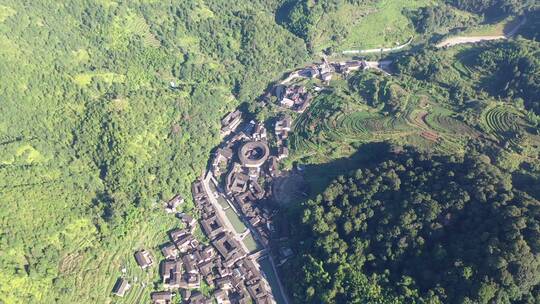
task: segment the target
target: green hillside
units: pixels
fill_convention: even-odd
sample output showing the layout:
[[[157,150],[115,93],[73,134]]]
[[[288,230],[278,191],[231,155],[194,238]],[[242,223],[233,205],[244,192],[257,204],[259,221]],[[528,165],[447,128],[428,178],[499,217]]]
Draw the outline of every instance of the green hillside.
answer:
[[[219,142],[219,120],[224,114],[242,102],[249,102],[284,71],[304,62],[306,58],[305,43],[274,23],[273,3],[266,1],[125,1],[39,1],[35,2],[3,1],[0,10],[0,182],[1,209],[0,214],[0,303],[142,303],[147,301],[149,292],[159,287],[156,265],[148,274],[136,267],[133,255],[135,250],[144,247],[155,251],[166,238],[166,231],[180,224],[174,217],[166,215],[158,203],[179,192],[189,200],[189,185],[205,167],[209,151]],[[134,286],[125,299],[113,298],[110,292],[123,267]],[[193,208],[190,201],[184,209]]]
[[[418,42],[439,38],[450,33],[458,33],[464,31],[480,33],[492,33],[506,23],[500,20],[510,16],[516,16],[534,7],[534,1],[517,1],[495,0],[470,1],[454,0],[412,0],[408,1],[394,0],[323,0],[319,1],[305,0],[288,0],[277,11],[277,20],[297,36],[305,40],[310,50],[317,53],[322,50],[337,52],[348,50],[369,50],[394,47],[406,43],[409,39]]]
[[[465,46],[441,51],[426,50],[419,53],[397,57],[393,67],[398,74],[389,76],[376,72],[362,72],[332,82],[332,90],[318,96],[311,107],[298,118],[290,141],[294,151],[291,162],[316,163],[325,162],[353,154],[359,145],[370,142],[388,141],[403,145],[411,145],[427,150],[451,154],[463,154],[475,145],[501,149],[501,153],[490,156],[502,166],[508,168],[517,168],[520,162],[532,159],[537,160],[540,152],[539,120],[537,111],[539,88],[537,80],[540,69],[538,42],[521,41],[508,43],[501,42],[478,47]]]
[[[298,115],[290,138],[291,156],[286,163],[297,170],[288,178],[300,185],[303,192],[285,203],[280,223],[288,233],[287,243],[296,254],[282,267],[295,303],[534,303],[540,298],[538,226],[540,167],[540,44],[534,40],[537,23],[533,20],[520,30],[524,37],[456,46],[439,49],[426,44],[384,58],[389,64],[382,69],[368,69],[333,78],[324,90],[318,89],[325,84],[315,80],[301,80],[295,84],[303,84],[316,95],[308,110]],[[529,12],[527,19],[539,13]]]
[[[301,205],[299,214],[290,218],[294,246],[298,254],[285,268],[287,281],[291,284],[294,298],[297,303],[471,303],[534,303],[539,298],[540,266],[538,259],[540,252],[538,219],[540,202],[518,189],[510,174],[500,170],[479,154],[462,157],[442,156],[394,147],[392,151],[381,149],[367,161],[359,162],[350,161],[348,169],[315,197]]]
[[[284,168],[297,164],[311,165],[307,182],[313,184],[312,195],[344,171],[350,157],[366,144],[387,142],[459,157],[474,152],[488,156],[492,164],[517,181],[516,188],[538,198],[540,136],[539,73],[540,64],[537,12],[531,9],[534,1],[484,0],[471,2],[459,0],[246,0],[124,1],[116,0],[30,1],[2,0],[0,12],[0,303],[147,303],[151,292],[162,288],[157,265],[144,272],[136,264],[132,254],[143,247],[157,257],[169,230],[182,225],[177,218],[164,212],[162,203],[178,193],[187,199],[181,210],[196,216],[189,186],[205,170],[211,150],[220,142],[220,118],[233,109],[251,110],[258,107],[255,101],[283,74],[320,60],[321,50],[334,54],[349,49],[392,47],[413,37],[411,46],[392,57],[391,76],[377,72],[361,72],[333,79],[302,115],[293,114],[295,121],[288,143],[291,151]],[[448,35],[495,29],[525,12],[529,21],[519,33],[524,37],[501,42],[434,50],[430,45]],[[118,276],[127,278],[134,286],[123,299],[110,293]],[[319,80],[300,81],[312,91]],[[261,117],[277,109],[269,107],[260,113]],[[200,289],[208,294],[208,285]]]

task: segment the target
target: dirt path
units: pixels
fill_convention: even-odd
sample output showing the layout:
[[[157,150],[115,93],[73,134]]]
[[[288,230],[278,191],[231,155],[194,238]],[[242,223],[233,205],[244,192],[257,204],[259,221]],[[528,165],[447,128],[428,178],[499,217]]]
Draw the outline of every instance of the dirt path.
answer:
[[[513,37],[517,32],[522,25],[527,21],[525,17],[510,30],[506,34],[502,35],[484,36],[465,36],[451,37],[446,39],[442,41],[436,45],[437,48],[450,47],[455,45],[471,43],[475,43],[483,41],[506,39]]]
[[[507,37],[503,35],[501,36],[480,36],[460,37],[456,37],[448,38],[444,40],[436,45],[437,48],[450,47],[455,45],[471,43],[475,43],[483,41],[487,41],[504,39],[508,38]]]

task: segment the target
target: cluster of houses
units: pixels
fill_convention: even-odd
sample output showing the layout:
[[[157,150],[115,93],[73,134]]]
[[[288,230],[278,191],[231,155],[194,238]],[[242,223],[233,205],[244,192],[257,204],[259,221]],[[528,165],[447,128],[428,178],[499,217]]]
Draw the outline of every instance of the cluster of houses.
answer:
[[[260,202],[269,195],[271,189],[265,189],[264,182],[279,175],[278,162],[288,156],[287,137],[291,128],[292,118],[287,115],[277,119],[275,126],[275,132],[277,147],[277,151],[271,151],[267,141],[267,131],[263,123],[252,121],[242,126],[226,141],[216,150],[212,164],[212,173],[218,180],[223,173],[228,172],[223,179],[225,195],[230,198],[235,208],[251,227],[256,230],[258,239],[264,246],[268,245],[272,227],[272,211]]]
[[[228,135],[234,131],[242,122],[242,113],[240,110],[236,110],[232,112],[231,112],[224,117],[221,121],[221,135],[224,136]]]
[[[284,86],[286,85],[279,85],[275,87],[275,94],[279,102],[282,107],[287,108],[299,113],[303,113],[309,105],[312,99],[311,93],[307,91],[306,87],[298,85]]]
[[[369,68],[369,67],[366,61],[362,60],[356,60],[352,61],[348,61],[336,63],[333,63],[332,65],[336,72],[346,75],[353,71],[361,69],[365,69]]]
[[[356,70],[369,68],[367,62],[363,60],[355,60],[340,62],[336,62],[330,63],[324,59],[323,62],[319,64],[310,66],[298,71],[298,75],[308,78],[318,78],[323,81],[327,83],[332,79],[333,73],[337,72],[338,73],[346,75],[351,72]]]
[[[171,199],[163,204],[164,210],[165,208],[166,213],[175,213],[177,212],[177,208],[184,203],[184,199],[181,195],[177,194]]]
[[[289,132],[290,132],[292,123],[292,119],[289,115],[284,115],[276,121],[275,127],[275,131],[276,143],[278,151],[277,160],[281,160],[288,157],[289,152],[287,144],[288,142],[287,140]]]
[[[346,75],[353,71],[360,69],[365,69],[369,67],[366,61],[362,60],[356,60],[330,63],[325,60],[321,63],[312,65],[293,73],[293,76],[309,78],[317,78],[328,84],[335,73]],[[281,106],[299,113],[303,113],[310,104],[312,97],[311,93],[304,86],[298,85],[293,85],[287,86],[283,83],[274,87],[274,93],[278,101]]]
[[[266,129],[262,123],[253,121],[249,121],[251,122],[244,124],[242,128],[238,128],[239,123],[231,132],[226,133],[222,131],[222,135],[234,133],[224,144],[215,151],[212,163],[212,174],[218,178],[227,170],[233,159],[237,158],[234,151],[238,149],[241,144],[247,141],[266,142],[267,138],[267,133]],[[256,149],[245,152],[253,153],[249,158],[258,163],[260,159],[256,160],[254,159],[255,155],[253,154],[259,152],[266,153],[264,146],[261,150],[259,147]],[[238,118],[242,123],[242,117],[240,116]],[[237,132],[233,132],[237,129],[242,129]],[[227,116],[231,115],[230,112]]]
[[[215,288],[213,297],[220,303],[275,303],[272,293],[267,281],[262,275],[257,265],[242,244],[226,226],[219,212],[210,201],[208,194],[205,190],[202,181],[195,181],[192,186],[192,194],[201,215],[201,224],[202,228],[215,250],[209,259],[203,259],[196,257],[195,261],[199,261],[197,267],[208,285]]]
[[[277,151],[273,152],[268,145],[267,138],[267,130],[261,122],[252,121],[239,128],[235,133],[216,150],[212,164],[212,173],[218,180],[222,174],[227,173],[223,179],[225,196],[231,198],[230,202],[250,226],[256,231],[257,239],[266,247],[269,243],[272,230],[272,219],[273,211],[261,202],[270,194],[270,189],[266,189],[264,182],[280,175],[278,163],[289,155],[289,150],[287,144],[288,135],[291,130],[292,120],[290,116],[284,115],[275,122],[275,134]]]
[[[251,303],[271,304],[275,303],[269,286],[266,280],[262,277],[261,272],[237,239],[225,227],[223,222],[209,201],[206,193],[200,181],[196,181],[192,187],[193,196],[201,215],[201,227],[210,240],[211,245],[205,245],[200,243],[193,234],[197,226],[197,221],[192,217],[183,213],[177,213],[185,228],[172,230],[168,232],[170,241],[160,246],[164,259],[161,261],[159,269],[164,291],[152,292],[150,301],[154,304],[167,304],[175,302],[175,291],[179,291],[183,303],[200,304],[209,304],[215,301],[219,304],[236,303],[240,304]],[[134,254],[136,262],[143,270],[150,268],[155,264],[155,259],[148,250],[141,249]],[[130,283],[124,278],[118,278],[112,293],[122,298],[131,287]],[[200,292],[195,290],[201,287],[202,281],[213,290],[211,297],[207,297]],[[183,200],[180,196],[176,196],[165,204],[168,213],[170,205],[174,205]]]
[[[163,290],[151,294],[152,303],[165,304],[180,302],[174,298],[177,293],[182,299],[182,303],[202,304],[207,303],[275,303],[270,286],[260,270],[254,254],[249,253],[239,234],[226,227],[224,210],[219,209],[210,200],[210,195],[218,195],[206,190],[201,179],[192,183],[192,194],[198,210],[202,229],[209,240],[211,245],[201,244],[194,235],[197,224],[197,220],[186,214],[178,213],[178,208],[185,201],[179,194],[163,204],[165,212],[176,214],[184,224],[185,228],[169,231],[169,241],[160,247],[163,258],[159,267]],[[268,248],[272,226],[272,211],[261,203],[272,192],[266,186],[265,182],[280,175],[277,163],[288,156],[288,135],[291,130],[292,118],[286,114],[281,116],[275,121],[274,132],[277,151],[273,151],[268,144],[267,131],[263,123],[252,121],[244,123],[241,110],[236,110],[227,114],[221,121],[221,135],[227,139],[214,153],[210,173],[216,183],[217,189],[249,227],[249,232],[255,232],[255,237],[264,247]],[[329,63],[325,60],[320,64],[310,66],[297,72],[289,78],[299,77],[318,78],[327,83],[331,80],[334,73],[347,74],[353,70],[369,68],[365,61],[353,61]],[[281,106],[302,114],[312,102],[312,95],[303,85],[280,85],[274,87],[274,92]],[[138,250],[134,255],[137,264],[143,269],[151,268],[155,261],[149,250]],[[112,293],[122,298],[132,286],[126,278],[118,278]],[[280,265],[293,254],[290,248],[282,247],[279,253],[282,258]],[[212,293],[209,298],[197,290],[203,285],[209,286]],[[218,180],[222,180],[223,187],[218,186]],[[265,95],[265,100],[269,100],[270,92]]]
[[[192,186],[192,195],[200,215],[200,224],[211,245],[201,244],[193,234],[198,222],[189,215],[176,212],[185,199],[180,195],[176,195],[162,205],[167,213],[176,213],[186,228],[169,231],[169,241],[160,247],[163,257],[159,267],[163,290],[151,294],[152,303],[165,304],[177,302],[174,298],[177,293],[181,296],[183,303],[212,303],[213,299],[219,303],[275,303],[271,290],[258,265],[238,236],[225,226],[224,215],[209,201],[209,194],[205,189],[202,181],[197,180]],[[272,152],[267,141],[267,131],[263,123],[253,121],[243,124],[242,115],[235,111],[227,115],[222,121],[222,133],[229,138],[215,152],[211,170],[214,180],[226,172],[224,179],[223,196],[230,198],[235,210],[250,226],[256,233],[256,237],[265,247],[269,244],[271,229],[271,211],[260,203],[270,192],[264,188],[265,181],[279,175],[278,161],[288,156],[287,139],[292,123],[291,116],[283,116],[275,122],[275,134],[277,145],[277,154]],[[138,250],[134,256],[137,263],[143,270],[151,267],[156,262],[148,250]],[[125,278],[119,278],[112,292],[118,296],[124,296],[131,286]],[[208,285],[213,291],[210,299],[197,290],[203,284]]]

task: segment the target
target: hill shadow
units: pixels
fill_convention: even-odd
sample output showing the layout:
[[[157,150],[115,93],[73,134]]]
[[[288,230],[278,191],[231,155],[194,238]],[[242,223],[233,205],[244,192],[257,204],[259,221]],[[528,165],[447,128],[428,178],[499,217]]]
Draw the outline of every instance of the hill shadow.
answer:
[[[515,35],[526,21],[526,17],[522,16],[517,17],[505,24],[504,28],[503,29],[503,34],[508,37],[511,37]]]
[[[351,156],[337,159],[327,163],[321,164],[306,165],[302,171],[305,181],[307,185],[308,193],[307,199],[312,199],[325,190],[330,184],[334,180],[338,177],[347,175],[361,166],[382,160],[390,153],[392,153],[392,144],[385,142],[377,142],[375,143],[367,143],[363,145]]]

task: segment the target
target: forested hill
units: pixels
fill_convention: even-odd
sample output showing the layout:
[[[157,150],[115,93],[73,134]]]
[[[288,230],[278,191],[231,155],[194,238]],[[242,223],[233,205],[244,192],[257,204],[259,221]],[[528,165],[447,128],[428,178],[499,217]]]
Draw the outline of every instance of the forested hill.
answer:
[[[273,10],[277,1],[108,1],[25,1],[3,0],[0,4],[0,303],[104,303],[110,300],[110,292],[122,268],[145,284],[152,286],[155,276],[137,272],[132,255],[138,247],[155,248],[166,238],[165,231],[178,225],[173,217],[166,217],[157,203],[179,193],[188,198],[190,184],[200,173],[206,164],[208,153],[218,142],[219,120],[228,111],[262,93],[267,84],[287,70],[304,62],[307,54],[304,42],[275,23]],[[141,289],[139,283],[125,302],[144,303],[153,287]]]
[[[220,118],[242,104],[256,108],[255,98],[284,73],[310,63],[321,50],[394,46],[420,33],[422,44],[434,34],[447,35],[452,31],[503,27],[524,11],[531,15],[522,36],[533,41],[538,35],[538,24],[531,9],[535,0],[319,0],[83,0],[57,1],[1,0],[0,5],[0,303],[146,303],[151,292],[163,288],[157,266],[143,272],[136,264],[132,254],[143,247],[156,256],[167,237],[166,232],[180,224],[174,216],[165,214],[161,204],[179,193],[187,199],[180,211],[195,215],[188,185],[204,171],[210,151],[219,143]],[[526,300],[538,294],[536,201],[514,189],[508,175],[481,161],[436,157],[406,151],[335,182],[320,199],[308,203],[300,235],[310,240],[297,249],[307,254],[291,270],[298,301],[351,301],[432,298],[458,303],[467,299]],[[385,75],[355,74],[349,79],[333,78],[331,90],[324,90],[295,122],[295,134],[303,126],[306,141],[291,136],[291,164],[298,156],[301,143],[311,155],[326,137],[310,135],[321,130],[328,131],[336,152],[371,141],[393,137],[430,147],[443,143],[441,151],[453,153],[462,149],[462,137],[480,138],[478,131],[466,124],[494,133],[485,149],[500,145],[510,152],[501,154],[510,166],[529,165],[518,179],[527,181],[521,189],[534,191],[536,199],[538,133],[539,95],[537,42],[516,40],[499,47],[495,44],[473,63],[457,62],[452,73],[448,65],[461,55],[432,51],[405,54],[395,65],[396,81]],[[504,110],[502,103],[486,106],[493,100],[483,100],[485,82],[489,84],[488,96],[499,99],[521,98],[518,109]],[[112,297],[111,290],[120,275],[129,278],[133,288],[124,298]],[[318,113],[338,121],[334,124],[319,123]],[[441,134],[441,141],[428,124],[454,134]],[[429,269],[428,265],[443,265],[447,275]],[[199,290],[209,296],[212,289],[204,284]],[[475,78],[485,72],[497,78]],[[449,101],[449,111],[437,106]],[[356,123],[367,116],[371,124]],[[417,67],[424,64],[434,69],[427,71]],[[373,132],[390,127],[391,133]],[[389,211],[382,201],[388,201],[393,206]],[[409,121],[417,128],[408,133]]]
[[[463,30],[476,25],[498,21],[508,16],[517,16],[538,6],[535,0],[444,0],[438,1],[416,0],[404,1],[382,0],[287,0],[278,9],[277,20],[297,36],[305,40],[309,48],[315,50],[343,50],[349,48],[362,48],[366,49],[387,47],[403,43],[413,36],[417,41],[422,39],[422,34],[428,34],[425,38],[429,39],[433,36],[444,35],[450,32]]]
[[[296,240],[298,255],[289,266],[287,275],[297,303],[535,303],[540,295],[540,202],[527,194],[515,189],[510,175],[490,164],[489,158],[480,155],[469,155],[463,158],[425,154],[409,148],[403,150],[393,147],[395,152],[381,153],[376,161],[362,164],[350,173],[337,178],[326,190],[302,206],[302,210],[291,224]]]

